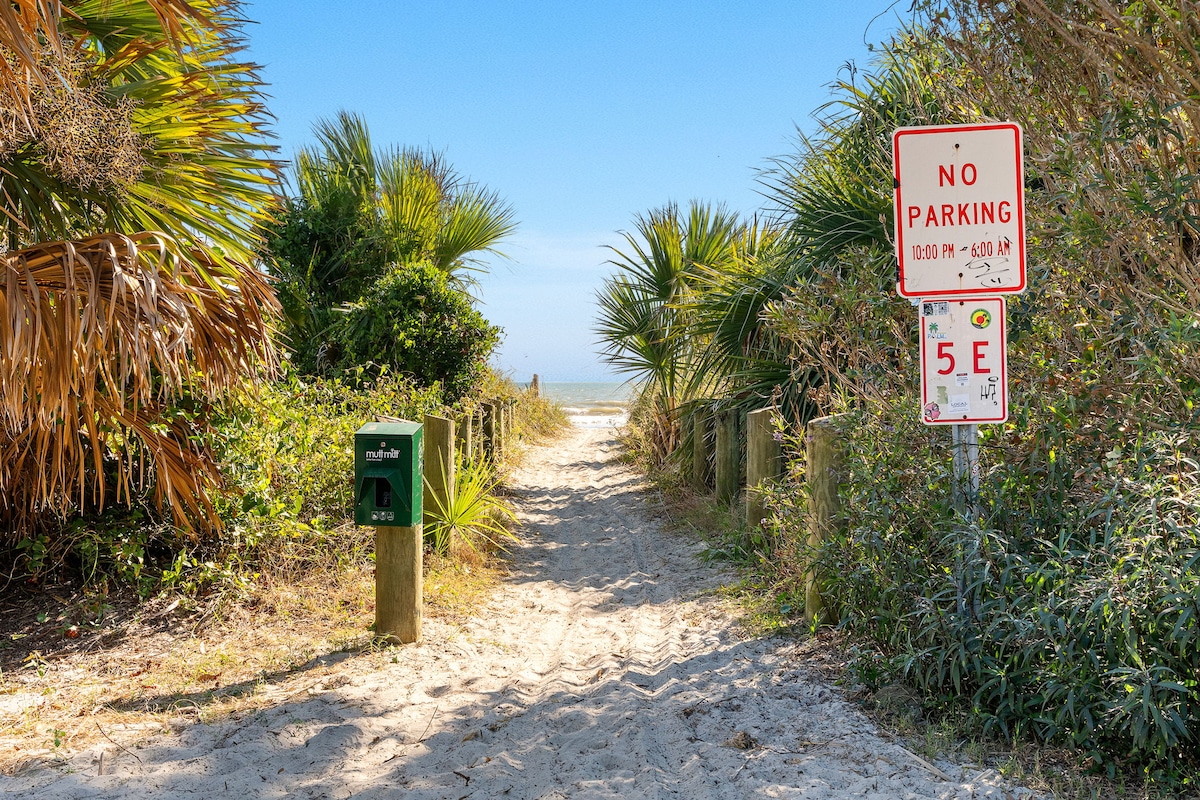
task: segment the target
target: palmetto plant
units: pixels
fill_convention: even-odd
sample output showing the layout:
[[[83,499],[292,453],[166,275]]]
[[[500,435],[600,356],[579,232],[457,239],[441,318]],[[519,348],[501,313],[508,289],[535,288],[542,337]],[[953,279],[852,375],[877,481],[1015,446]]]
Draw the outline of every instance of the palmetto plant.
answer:
[[[838,284],[829,277],[839,271],[850,252],[872,254],[864,263],[875,266],[874,253],[888,251],[892,176],[889,140],[897,126],[943,121],[945,113],[933,94],[927,66],[916,47],[882,55],[879,73],[840,83],[840,100],[827,107],[823,130],[817,137],[801,139],[797,153],[777,159],[761,177],[770,203],[763,219],[745,223],[694,203],[686,220],[673,205],[638,218],[637,235],[625,235],[629,250],[615,250],[617,272],[601,291],[599,333],[611,364],[645,381],[658,399],[662,436],[656,446],[664,453],[673,450],[678,431],[667,421],[677,419],[680,405],[697,397],[748,410],[774,401],[792,421],[803,422],[816,411],[809,389],[836,376],[844,354],[829,351],[823,314],[826,294]],[[815,359],[797,343],[794,306],[787,303],[799,294],[819,311],[799,322],[808,325],[823,358]]]
[[[465,179],[452,168],[440,154],[411,148],[375,150],[365,121],[357,115],[343,111],[333,119],[319,120],[313,128],[319,145],[301,150],[297,157],[295,177],[299,195],[293,200],[298,206],[322,209],[333,203],[357,214],[364,229],[352,232],[356,236],[372,235],[381,250],[382,264],[428,261],[462,282],[478,264],[474,253],[497,253],[496,245],[515,230],[514,211],[499,195]],[[354,286],[338,290],[341,295],[360,289],[378,273],[359,274],[354,271],[374,266],[340,257],[346,253],[332,252],[313,277],[317,289],[329,291],[333,282],[349,276]],[[339,295],[338,300],[356,299]]]
[[[319,120],[314,127],[317,144],[298,153],[294,177],[296,195],[284,200],[278,223],[270,226],[266,256],[270,270],[280,278],[282,299],[293,342],[302,357],[326,344],[335,306],[356,301],[396,264],[428,262],[447,273],[458,289],[470,288],[470,273],[479,269],[478,254],[499,252],[496,245],[516,229],[514,211],[499,195],[460,176],[440,154],[416,149],[376,149],[362,117],[343,111],[333,118]]]
[[[265,277],[248,264],[256,248],[250,231],[265,218],[274,176],[254,67],[237,61],[237,3],[214,0],[68,0],[62,3],[6,2],[0,16],[0,47],[7,55],[0,85],[6,99],[0,131],[0,208],[5,248],[0,254],[0,525],[17,531],[45,514],[133,498],[147,489],[185,525],[215,526],[209,496],[220,480],[203,438],[205,403],[274,362],[270,320],[276,303]]]
[[[609,364],[642,382],[654,401],[657,419],[654,446],[658,458],[666,456],[678,446],[678,408],[698,379],[700,344],[694,337],[690,307],[702,271],[719,272],[729,265],[744,229],[736,214],[708,204],[692,202],[685,216],[674,203],[635,218],[635,232],[623,233],[628,249],[610,248],[616,257],[609,262],[618,270],[598,292],[599,317],[595,329]]]
[[[909,328],[907,304],[893,298],[894,266],[890,236],[892,185],[891,133],[898,127],[948,121],[949,114],[934,96],[928,49],[915,46],[893,48],[880,55],[875,73],[853,76],[837,85],[838,99],[826,106],[819,134],[800,138],[795,153],[776,159],[762,177],[779,238],[736,276],[728,276],[723,289],[709,294],[711,307],[702,317],[721,320],[713,338],[721,343],[740,331],[749,348],[741,366],[731,364],[741,384],[754,385],[790,364],[791,378],[780,398],[799,420],[818,411],[805,389],[820,385],[862,396],[880,370],[859,368],[864,355],[885,366],[892,366],[895,337],[887,336],[863,349],[844,344],[879,319],[898,319],[901,330]],[[732,340],[721,349],[730,353]]]
[[[443,496],[426,483],[427,514],[433,519],[426,531],[438,553],[449,553],[455,541],[473,549],[503,549],[507,541],[518,541],[516,536],[506,525],[517,518],[510,505],[495,494],[502,479],[494,475],[488,462],[481,460],[468,462],[458,457],[455,468],[454,489],[449,498]],[[443,475],[443,485],[449,483]]]
[[[791,251],[779,228],[748,226],[743,245],[737,249],[735,258],[722,269],[702,269],[691,307],[693,336],[702,344],[692,394],[698,397],[724,397],[727,405],[753,410],[769,403],[779,406],[786,418],[802,424],[812,414],[807,391],[816,378],[809,365],[793,363],[791,348],[767,322],[764,312],[789,293],[807,271],[808,263],[791,257]]]

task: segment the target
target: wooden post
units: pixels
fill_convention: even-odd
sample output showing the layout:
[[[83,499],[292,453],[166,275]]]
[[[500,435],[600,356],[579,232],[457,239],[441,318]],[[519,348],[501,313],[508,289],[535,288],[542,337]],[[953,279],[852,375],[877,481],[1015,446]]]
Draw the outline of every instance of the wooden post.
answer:
[[[482,442],[481,452],[484,457],[494,462],[498,461],[497,422],[496,405],[491,402],[485,402],[481,404],[482,420],[481,430]]]
[[[471,460],[483,459],[482,430],[483,413],[481,405],[476,405],[471,414],[471,424],[469,454]]]
[[[774,438],[776,420],[781,418],[776,408],[765,408],[747,413],[747,460],[746,525],[751,532],[760,529],[767,513],[760,486],[765,483],[776,481],[783,473],[783,467],[781,443]]]
[[[425,415],[423,424],[425,457],[424,466],[425,493],[423,503],[424,514],[423,521],[426,527],[433,522],[432,512],[439,506],[444,509],[449,509],[454,499],[455,475],[455,425],[452,420],[432,415]]]
[[[504,456],[509,453],[512,443],[512,433],[513,405],[511,399],[506,399],[501,402],[502,410],[502,448]]]
[[[711,486],[713,475],[712,450],[712,428],[713,416],[711,410],[704,408],[696,410],[691,416],[694,421],[693,442],[692,486],[699,493],[706,493]]]
[[[375,539],[376,549],[376,635],[393,642],[410,643],[419,641],[422,634],[423,526],[419,524],[411,527],[376,527]]]
[[[503,400],[498,400],[493,403],[494,422],[493,426],[495,437],[495,459],[498,464],[503,458],[507,451],[506,426],[506,413],[505,404]]]
[[[474,442],[473,423],[475,415],[473,410],[460,415],[456,427],[456,445],[457,451],[461,456],[464,463],[470,463],[474,458]]]
[[[695,445],[695,414],[686,414],[682,419],[681,441],[684,443],[691,443],[693,449]],[[681,470],[682,476],[690,482],[694,484],[694,473],[695,467],[694,460],[694,448],[691,454],[692,459],[681,464],[682,468]]]
[[[807,478],[809,485],[809,525],[808,544],[810,552],[816,552],[829,533],[836,530],[843,518],[838,495],[838,486],[844,463],[844,456],[838,441],[838,415],[810,420],[807,429]],[[819,593],[815,571],[810,562],[805,571],[805,616],[809,623],[825,621],[824,605]]]
[[[501,459],[508,455],[510,446],[510,442],[509,438],[511,414],[507,400],[503,400],[498,402],[499,422],[499,448]]]
[[[540,386],[538,374],[533,374],[530,384],[530,391],[533,397],[540,397]]]
[[[721,502],[732,502],[738,493],[741,475],[740,450],[738,438],[738,414],[734,411],[719,411],[716,420],[715,464],[716,482],[716,499]]]

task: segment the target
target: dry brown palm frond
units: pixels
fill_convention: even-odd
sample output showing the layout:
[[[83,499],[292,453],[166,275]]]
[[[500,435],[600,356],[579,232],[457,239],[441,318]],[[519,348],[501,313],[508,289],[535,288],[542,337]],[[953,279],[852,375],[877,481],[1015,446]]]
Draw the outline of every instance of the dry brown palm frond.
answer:
[[[197,444],[197,425],[163,407],[144,408],[134,413],[101,397],[93,416],[84,416],[83,431],[66,426],[31,426],[11,437],[0,431],[0,520],[11,535],[48,517],[62,516],[64,508],[101,509],[111,500],[132,504],[148,490],[158,509],[170,509],[178,526],[186,530],[218,528],[212,497],[221,484],[220,470],[207,448]]]
[[[12,0],[0,4],[0,53],[7,51],[9,58],[0,58],[0,94],[24,112],[29,110],[30,90],[34,85],[43,85],[55,79],[43,69],[43,40],[61,56],[61,44],[57,33],[61,12],[61,4],[56,0]]]
[[[64,60],[73,44],[60,36],[63,17],[76,18],[71,0],[9,0],[0,4],[0,99],[23,121],[28,123],[28,115],[32,110],[31,93],[35,88],[57,85],[70,89],[54,65]],[[194,21],[211,28],[215,25],[211,18],[185,0],[145,0],[145,4],[157,18],[166,39],[178,49],[190,39],[192,31],[187,22]]]
[[[152,480],[156,504],[170,506],[181,524],[188,525],[187,515],[215,527],[209,496],[218,476],[205,447],[193,441],[200,428],[189,416],[168,408],[185,396],[203,399],[219,396],[257,372],[275,367],[270,318],[277,305],[267,278],[252,267],[217,264],[204,252],[184,253],[164,234],[144,233],[131,236],[108,234],[77,241],[49,243],[0,256],[0,496],[0,521],[30,518],[37,513],[106,503],[106,473],[115,481],[117,499],[128,501]]]

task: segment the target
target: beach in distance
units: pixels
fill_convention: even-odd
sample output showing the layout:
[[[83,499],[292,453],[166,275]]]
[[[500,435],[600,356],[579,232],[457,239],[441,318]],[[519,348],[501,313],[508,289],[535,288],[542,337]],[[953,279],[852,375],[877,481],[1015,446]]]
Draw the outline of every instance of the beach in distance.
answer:
[[[586,428],[615,428],[627,422],[629,405],[637,389],[631,382],[608,382],[542,382],[540,386],[542,395],[562,407],[574,426]]]

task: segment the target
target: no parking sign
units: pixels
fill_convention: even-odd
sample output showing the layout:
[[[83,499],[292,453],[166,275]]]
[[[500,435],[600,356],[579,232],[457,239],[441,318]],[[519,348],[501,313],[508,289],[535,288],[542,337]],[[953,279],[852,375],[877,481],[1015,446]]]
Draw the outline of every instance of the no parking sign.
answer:
[[[898,292],[906,297],[993,295],[1022,292],[1026,287],[1022,131],[1016,123],[987,123],[983,124],[911,127],[896,130],[893,136],[895,237],[899,270]]]

